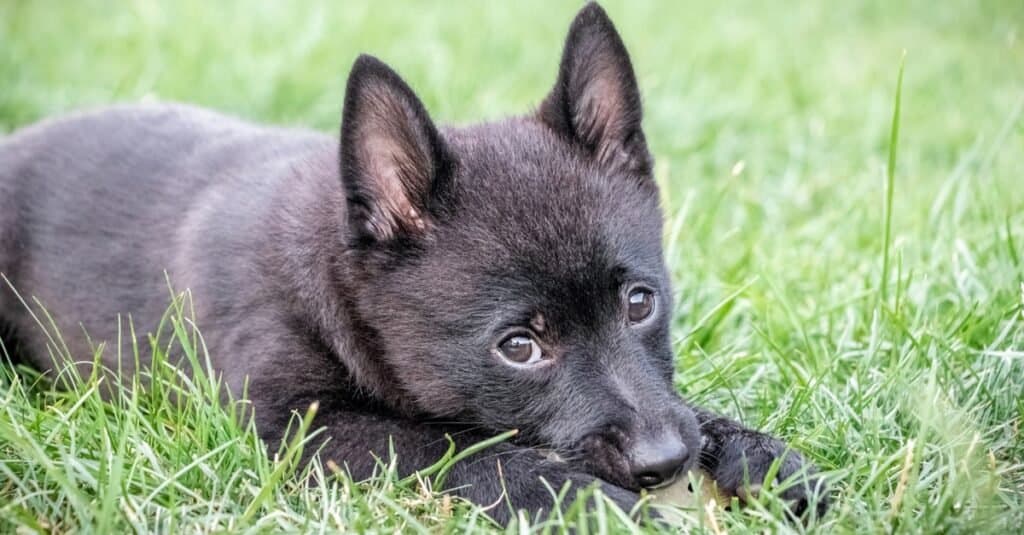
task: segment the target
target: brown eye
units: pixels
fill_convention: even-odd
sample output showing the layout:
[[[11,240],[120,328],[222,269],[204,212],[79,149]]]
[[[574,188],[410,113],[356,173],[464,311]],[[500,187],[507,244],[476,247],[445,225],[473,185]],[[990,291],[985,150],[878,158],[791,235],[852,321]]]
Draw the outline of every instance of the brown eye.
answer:
[[[627,300],[627,311],[630,322],[635,323],[639,323],[646,319],[652,314],[654,307],[654,294],[649,290],[642,288],[637,288],[630,291]]]
[[[542,357],[541,349],[538,343],[529,335],[520,333],[512,335],[504,339],[498,346],[498,350],[503,357],[513,363],[518,364],[532,364],[540,361]]]

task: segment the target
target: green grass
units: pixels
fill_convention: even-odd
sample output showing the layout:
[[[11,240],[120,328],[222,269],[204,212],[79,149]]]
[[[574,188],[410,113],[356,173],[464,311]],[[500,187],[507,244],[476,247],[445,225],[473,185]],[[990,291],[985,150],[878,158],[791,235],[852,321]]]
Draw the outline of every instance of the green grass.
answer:
[[[675,326],[679,391],[702,403],[787,438],[828,472],[837,489],[834,509],[809,530],[825,532],[1004,532],[1024,525],[1024,267],[1024,5],[1017,1],[877,2],[668,2],[605,2],[633,55],[646,104],[645,123],[667,212],[666,251],[679,295]],[[371,51],[396,67],[419,92],[436,119],[461,123],[522,112],[538,102],[553,81],[562,38],[577,5],[573,2],[338,4],[334,2],[61,2],[9,0],[0,4],[0,133],[59,112],[95,104],[153,98],[194,102],[254,119],[336,130],[347,69],[358,52]],[[383,464],[380,477],[363,484],[332,477],[308,487],[290,464],[267,459],[252,431],[214,402],[215,377],[182,377],[158,364],[153,388],[100,399],[104,385],[86,379],[67,391],[53,391],[28,372],[0,367],[0,532],[243,531],[250,532],[364,530],[445,532],[490,526],[477,508],[431,494],[429,480],[400,480]],[[777,503],[688,521],[696,528],[734,533],[803,529],[779,523]],[[204,358],[183,309],[173,310],[158,345],[174,344]],[[589,518],[596,531],[628,529],[617,512],[605,508]],[[901,98],[896,88],[905,50]]]

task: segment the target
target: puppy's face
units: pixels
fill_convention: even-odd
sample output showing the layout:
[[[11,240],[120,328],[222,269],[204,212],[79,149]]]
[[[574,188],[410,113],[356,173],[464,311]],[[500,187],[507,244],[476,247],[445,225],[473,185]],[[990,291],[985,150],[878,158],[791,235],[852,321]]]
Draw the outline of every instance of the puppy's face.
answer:
[[[534,115],[493,124],[438,131],[413,93],[390,69],[370,57],[358,60],[349,79],[342,133],[342,172],[348,194],[352,247],[361,271],[354,308],[364,323],[374,330],[384,359],[404,391],[423,412],[440,417],[451,417],[492,429],[519,429],[521,442],[554,450],[581,468],[618,485],[633,488],[665,485],[696,460],[700,439],[694,416],[672,391],[671,293],[661,251],[661,215],[641,124],[639,96],[626,50],[604,12],[593,3],[580,12],[570,30],[556,85]]]

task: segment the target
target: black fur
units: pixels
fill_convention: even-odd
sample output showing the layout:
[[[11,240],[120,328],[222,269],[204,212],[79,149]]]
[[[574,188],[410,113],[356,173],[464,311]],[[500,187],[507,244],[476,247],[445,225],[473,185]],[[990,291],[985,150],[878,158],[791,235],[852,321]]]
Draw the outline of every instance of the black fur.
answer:
[[[176,287],[191,289],[213,363],[236,396],[247,380],[258,431],[274,451],[293,413],[319,402],[316,425],[326,427],[323,456],[347,466],[355,478],[367,478],[393,438],[402,474],[430,465],[443,454],[447,432],[464,446],[511,428],[520,429],[517,439],[460,464],[446,481],[455,492],[481,505],[500,498],[499,464],[512,507],[548,511],[553,503],[542,482],[579,488],[596,482],[625,509],[637,501],[639,451],[665,442],[698,454],[680,457],[680,470],[700,461],[727,492],[739,493],[746,479],[757,483],[786,448],[780,441],[685,404],[672,389],[671,293],[661,251],[661,212],[641,123],[640,97],[627,51],[602,8],[589,3],[570,28],[555,87],[534,114],[469,127],[437,129],[413,91],[388,67],[370,56],[359,57],[350,74],[339,141],[317,133],[261,127],[183,105],[119,106],[43,122],[0,141],[0,269],[23,294],[39,297],[55,318],[75,356],[90,354],[83,328],[95,340],[113,340],[118,313],[131,313],[140,331],[154,328],[166,305],[165,269]],[[5,287],[0,290],[0,322],[13,327],[35,367],[53,369],[45,338]],[[495,346],[511,329],[530,330],[544,349],[544,364],[528,370],[501,361]],[[623,314],[626,292],[637,283],[653,291],[656,303],[651,320],[631,326]],[[783,461],[780,480],[810,467],[792,451]],[[813,477],[786,494],[806,506]],[[556,450],[566,462],[548,461],[540,448]],[[491,510],[499,522],[510,519],[509,508]],[[107,352],[103,362],[116,370],[115,355]]]

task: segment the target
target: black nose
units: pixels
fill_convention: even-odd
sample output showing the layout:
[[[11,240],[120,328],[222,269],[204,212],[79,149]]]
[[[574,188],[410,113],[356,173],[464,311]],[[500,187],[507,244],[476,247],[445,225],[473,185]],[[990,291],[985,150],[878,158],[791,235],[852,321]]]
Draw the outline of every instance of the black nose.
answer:
[[[646,488],[653,488],[673,481],[686,464],[689,458],[689,450],[679,437],[661,437],[657,440],[642,441],[635,446],[633,451],[631,472],[639,486]]]

